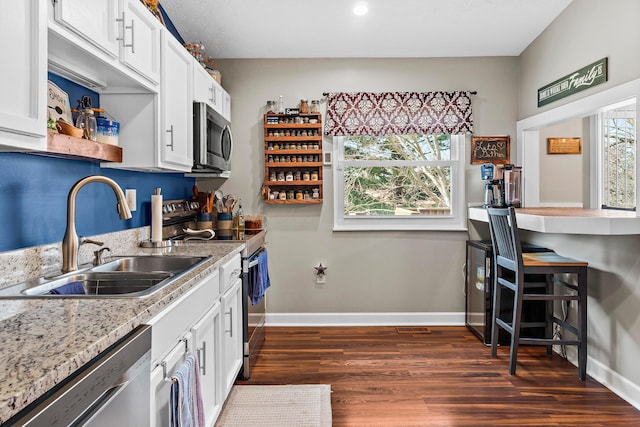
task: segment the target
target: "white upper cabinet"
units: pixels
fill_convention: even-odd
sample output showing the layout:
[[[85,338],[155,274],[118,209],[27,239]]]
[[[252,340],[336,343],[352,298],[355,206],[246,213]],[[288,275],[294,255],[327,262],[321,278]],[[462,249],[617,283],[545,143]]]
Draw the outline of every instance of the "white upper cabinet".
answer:
[[[223,88],[222,90],[222,114],[230,123],[231,121],[231,97]]]
[[[88,41],[96,47],[106,53],[114,57],[118,57],[117,22],[117,0],[105,0],[88,2],[85,0],[54,0],[54,20]]]
[[[175,39],[168,31],[162,31],[161,38],[162,42],[161,69],[161,154],[162,166],[184,171],[190,172],[193,165],[193,117],[192,94],[192,56]]]
[[[127,66],[156,83],[160,83],[160,39],[161,23],[137,0],[120,0],[120,7],[121,13],[119,20],[120,58]]]
[[[48,52],[50,70],[98,92],[122,92],[129,91],[156,92],[159,83],[160,39],[161,23],[137,0],[55,0],[49,6],[49,48]]]
[[[46,90],[47,50],[46,9],[40,6],[39,0],[24,0],[7,4],[0,15],[0,31],[2,51],[6,65],[0,69],[0,150],[46,150],[46,123],[47,117]]]
[[[204,102],[208,104],[216,111],[222,114],[223,94],[223,89],[194,58],[193,61],[193,79],[194,83],[193,88],[193,99],[197,102]]]

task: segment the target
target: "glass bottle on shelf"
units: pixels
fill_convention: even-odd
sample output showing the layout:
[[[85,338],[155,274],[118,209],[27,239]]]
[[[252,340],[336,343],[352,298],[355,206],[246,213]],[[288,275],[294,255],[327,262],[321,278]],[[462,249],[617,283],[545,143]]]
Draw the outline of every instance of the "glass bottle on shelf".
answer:
[[[284,100],[282,95],[280,95],[278,101],[277,108],[277,112],[280,114],[284,114],[285,110],[284,105]]]
[[[310,110],[311,113],[319,113],[319,101],[317,100],[312,100]]]

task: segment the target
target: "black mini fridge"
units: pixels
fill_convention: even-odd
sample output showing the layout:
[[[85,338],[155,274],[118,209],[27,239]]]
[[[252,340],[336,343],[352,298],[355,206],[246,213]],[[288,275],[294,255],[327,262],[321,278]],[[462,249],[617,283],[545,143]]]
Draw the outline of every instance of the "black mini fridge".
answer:
[[[491,337],[491,325],[493,301],[493,253],[491,241],[467,241],[465,281],[465,323],[468,329],[473,333],[486,345],[490,345]],[[527,301],[523,309],[523,321],[544,321],[545,309],[544,301]],[[502,292],[501,308],[510,313],[513,297],[506,292]],[[523,243],[523,252],[547,252],[551,250],[541,246]],[[545,287],[545,276],[527,276],[527,282],[540,282],[541,287]],[[499,335],[498,344],[502,345],[509,344],[509,335],[501,329]],[[527,331],[529,336],[544,337],[544,328],[534,331]],[[501,318],[510,320],[507,314],[502,313]]]

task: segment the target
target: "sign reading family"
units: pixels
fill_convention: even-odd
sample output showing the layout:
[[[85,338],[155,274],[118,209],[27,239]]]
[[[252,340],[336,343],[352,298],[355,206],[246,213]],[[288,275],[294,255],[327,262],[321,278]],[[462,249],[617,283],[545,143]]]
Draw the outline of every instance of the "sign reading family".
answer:
[[[607,81],[607,58],[605,57],[570,74],[543,87],[538,90],[538,107],[540,107],[563,98]]]

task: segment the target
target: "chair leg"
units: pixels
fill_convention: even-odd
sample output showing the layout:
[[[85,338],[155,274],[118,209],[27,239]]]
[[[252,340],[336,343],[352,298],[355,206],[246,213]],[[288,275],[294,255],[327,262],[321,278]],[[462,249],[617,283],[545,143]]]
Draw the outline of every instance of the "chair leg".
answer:
[[[578,357],[579,379],[584,381],[586,378],[587,354],[587,269],[586,267],[578,272],[578,291],[579,295],[578,306],[578,335],[579,333]]]
[[[494,357],[497,355],[497,351],[499,332],[499,327],[496,321],[500,313],[501,290],[501,286],[497,284],[497,279],[494,278],[493,289],[493,306],[491,328],[491,356]],[[495,271],[495,277],[499,277],[498,274],[499,266],[496,266]]]
[[[553,316],[554,314],[554,302],[550,300],[545,302],[545,324],[546,322],[545,331],[545,338],[549,339],[553,338],[554,332],[553,328],[554,328]],[[546,294],[550,295],[554,293],[553,274],[546,274]],[[553,346],[549,344],[546,348],[548,356],[551,356],[553,352]]]
[[[516,373],[517,359],[517,354],[519,345],[520,333],[521,316],[523,300],[522,294],[522,290],[514,292],[513,312],[512,319],[512,329],[510,353],[509,371],[512,376]],[[524,280],[523,274],[515,280]]]

